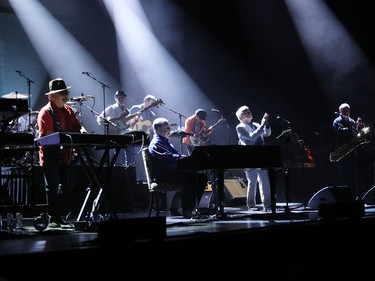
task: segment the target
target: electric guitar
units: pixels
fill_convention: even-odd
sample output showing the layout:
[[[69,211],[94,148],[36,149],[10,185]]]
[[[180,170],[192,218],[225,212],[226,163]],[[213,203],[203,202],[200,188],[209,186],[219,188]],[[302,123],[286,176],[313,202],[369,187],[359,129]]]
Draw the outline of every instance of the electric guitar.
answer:
[[[157,106],[163,103],[164,102],[160,99],[159,99],[148,106],[132,114],[130,114],[122,118],[115,121],[111,120],[112,121],[116,124],[116,127],[115,127],[111,125],[110,128],[110,133],[120,134],[125,133],[127,129],[132,128],[135,126],[140,115],[144,112],[149,109]]]
[[[210,144],[212,144],[212,143],[208,138],[204,130],[206,128],[202,128],[202,129],[198,134],[194,134],[190,136],[189,136],[192,146],[202,146]],[[210,130],[211,130],[216,126],[222,122],[226,121],[225,119],[221,118],[214,124],[207,129]]]

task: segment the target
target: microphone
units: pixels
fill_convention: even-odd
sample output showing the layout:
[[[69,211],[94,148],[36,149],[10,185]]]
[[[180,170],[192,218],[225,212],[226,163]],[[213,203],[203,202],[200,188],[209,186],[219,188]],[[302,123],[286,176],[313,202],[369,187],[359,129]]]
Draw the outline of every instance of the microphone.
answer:
[[[340,116],[340,113],[338,112],[334,112],[334,114],[336,117]]]
[[[23,72],[21,70],[17,70],[14,72],[21,74]]]
[[[168,136],[171,137],[178,137],[183,138],[187,136],[192,136],[195,134],[188,133],[181,130],[177,130],[175,131],[171,131],[170,135]]]
[[[279,116],[277,116],[276,119],[281,121],[284,122],[284,123],[289,125],[291,122]]]
[[[219,113],[220,111],[217,109],[211,109],[211,111]]]

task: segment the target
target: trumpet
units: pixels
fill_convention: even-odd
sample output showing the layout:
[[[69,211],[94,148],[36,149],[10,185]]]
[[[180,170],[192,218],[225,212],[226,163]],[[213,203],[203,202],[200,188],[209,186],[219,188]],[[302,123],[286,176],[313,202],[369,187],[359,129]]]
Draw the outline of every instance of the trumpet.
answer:
[[[331,153],[330,152],[329,158],[330,162],[337,162],[339,161],[355,149],[360,146],[369,142],[370,141],[367,141],[365,137],[370,130],[369,127],[365,127],[360,130],[360,131],[351,141],[341,146],[335,151]]]

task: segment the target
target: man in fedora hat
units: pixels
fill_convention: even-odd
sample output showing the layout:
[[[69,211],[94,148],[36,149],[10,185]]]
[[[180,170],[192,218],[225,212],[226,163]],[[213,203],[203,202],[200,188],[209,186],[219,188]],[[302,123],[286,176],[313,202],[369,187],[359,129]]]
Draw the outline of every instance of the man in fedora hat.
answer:
[[[73,185],[73,168],[72,153],[71,149],[60,149],[60,147],[53,147],[41,146],[39,152],[39,160],[42,167],[45,179],[48,202],[48,211],[50,218],[49,227],[59,227],[68,223],[62,217],[68,202],[67,200],[71,192]],[[39,137],[43,137],[56,132],[79,132],[82,128],[81,124],[75,114],[74,110],[67,104],[69,93],[68,89],[72,86],[67,87],[63,79],[57,78],[49,81],[49,92],[45,93],[49,101],[40,111],[37,118],[37,122],[39,131]]]

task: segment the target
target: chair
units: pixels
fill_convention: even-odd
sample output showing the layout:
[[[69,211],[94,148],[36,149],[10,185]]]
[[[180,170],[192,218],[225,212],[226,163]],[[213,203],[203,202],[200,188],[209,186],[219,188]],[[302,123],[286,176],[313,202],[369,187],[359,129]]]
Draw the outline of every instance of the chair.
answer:
[[[151,217],[152,211],[155,210],[157,216],[159,216],[160,212],[161,199],[163,194],[170,191],[175,191],[179,192],[183,190],[183,186],[179,184],[164,182],[156,182],[153,176],[152,169],[152,162],[151,155],[148,148],[142,148],[142,155],[147,181],[148,186],[150,194],[148,217]]]

